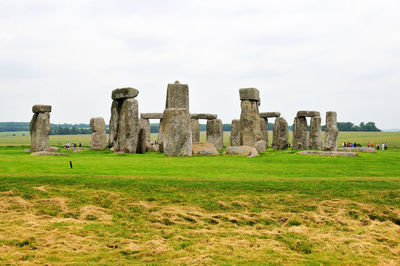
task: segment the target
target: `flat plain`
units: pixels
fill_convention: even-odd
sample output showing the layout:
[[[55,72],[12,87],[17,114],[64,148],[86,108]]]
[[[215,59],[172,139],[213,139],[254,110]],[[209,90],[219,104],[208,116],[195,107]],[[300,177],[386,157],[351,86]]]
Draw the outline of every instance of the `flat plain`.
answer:
[[[37,157],[23,151],[29,143],[29,136],[0,136],[0,264],[164,264],[281,264],[306,264],[310,265],[343,264],[347,265],[400,264],[400,133],[340,133],[339,142],[350,141],[363,144],[388,142],[389,150],[372,154],[360,153],[356,158],[322,157],[300,155],[293,151],[268,151],[255,158],[239,156],[201,156],[186,158],[171,158],[157,152],[142,154],[115,154],[108,151],[90,151],[74,152],[63,149],[69,156],[51,157]],[[51,136],[52,145],[62,145],[67,141],[88,144],[90,135],[74,136]],[[230,139],[227,133],[225,143]]]

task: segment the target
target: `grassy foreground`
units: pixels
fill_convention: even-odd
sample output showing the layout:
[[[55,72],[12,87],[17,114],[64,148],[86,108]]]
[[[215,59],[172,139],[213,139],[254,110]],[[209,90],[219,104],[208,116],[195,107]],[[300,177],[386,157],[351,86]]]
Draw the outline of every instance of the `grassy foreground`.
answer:
[[[375,154],[361,154],[355,158],[327,158],[299,155],[289,151],[269,151],[256,158],[233,156],[170,158],[155,152],[140,155],[87,151],[71,153],[66,157],[35,157],[23,152],[24,147],[0,147],[0,264],[103,264],[158,263],[191,264],[195,263],[226,264],[248,263],[269,264],[400,264],[400,150],[379,151]],[[68,168],[71,160],[74,168]]]

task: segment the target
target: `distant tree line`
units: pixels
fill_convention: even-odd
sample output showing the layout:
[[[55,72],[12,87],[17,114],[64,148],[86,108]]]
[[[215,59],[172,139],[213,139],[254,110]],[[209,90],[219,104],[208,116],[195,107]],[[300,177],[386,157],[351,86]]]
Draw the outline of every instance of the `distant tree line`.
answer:
[[[64,135],[87,134],[91,134],[92,130],[89,124],[62,124],[51,124],[50,135]],[[374,122],[370,122],[366,123],[362,122],[357,126],[350,122],[338,122],[338,127],[339,131],[359,131],[380,132],[381,130],[377,128]],[[0,132],[8,132],[25,131],[29,131],[29,122],[0,122]],[[159,123],[150,123],[150,129],[151,133],[158,133]],[[223,124],[223,131],[231,131],[231,124]],[[200,131],[206,131],[206,124],[200,124]],[[274,123],[268,123],[268,129],[273,130]],[[108,125],[106,125],[106,130],[108,134],[109,132]],[[293,129],[293,125],[288,127],[291,131]],[[325,124],[322,127],[323,132],[325,129]]]

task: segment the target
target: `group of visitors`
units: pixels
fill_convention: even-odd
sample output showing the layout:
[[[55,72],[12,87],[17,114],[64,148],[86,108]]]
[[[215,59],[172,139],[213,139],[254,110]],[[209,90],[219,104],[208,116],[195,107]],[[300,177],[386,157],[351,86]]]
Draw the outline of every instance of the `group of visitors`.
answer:
[[[368,147],[376,147],[377,150],[381,149],[382,150],[387,150],[387,144],[385,141],[384,143],[380,145],[378,144],[374,145],[372,142],[372,144],[368,143]]]
[[[157,145],[158,143],[158,141],[156,140],[152,141],[151,140],[151,145]]]
[[[367,147],[369,147],[376,148],[377,150],[381,149],[382,150],[387,150],[387,144],[385,141],[384,143],[380,145],[381,144],[376,144],[376,145],[372,143],[368,143]],[[352,147],[350,148],[357,147],[361,147],[361,144],[355,142],[353,143],[347,142],[343,142],[342,147]]]
[[[344,142],[343,142],[342,146],[343,148],[346,147],[361,147],[361,144],[354,142],[355,143],[346,142],[348,143]]]
[[[76,148],[78,145],[78,147],[82,147],[81,143],[77,144],[78,143],[73,143],[67,142],[64,146],[64,148]]]

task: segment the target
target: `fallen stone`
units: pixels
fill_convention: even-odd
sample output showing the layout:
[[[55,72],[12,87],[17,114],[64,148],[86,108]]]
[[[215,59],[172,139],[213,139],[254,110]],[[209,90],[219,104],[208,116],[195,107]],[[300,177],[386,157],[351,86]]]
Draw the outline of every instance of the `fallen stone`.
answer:
[[[140,116],[140,118],[145,119],[162,119],[163,113],[141,113]]]
[[[215,146],[218,150],[222,150],[223,148],[223,128],[222,121],[219,119],[215,119],[211,120],[207,120],[206,136],[207,142],[210,143],[214,144]]]
[[[268,118],[279,117],[281,116],[280,112],[261,112],[260,114],[260,118],[265,118],[263,119]]]
[[[40,113],[51,112],[52,110],[52,106],[48,105],[34,105],[32,108],[32,112],[35,113]]]
[[[358,156],[358,154],[353,152],[347,152],[329,151],[301,151],[297,153],[299,154],[306,155],[310,155],[327,156],[331,156],[348,157],[354,157]]]
[[[258,156],[258,152],[257,152],[256,148],[248,146],[231,146],[226,148],[226,154],[235,155],[244,155],[249,157],[253,157]]]
[[[205,114],[191,114],[191,119],[204,119],[208,120],[217,119],[217,115],[215,114],[207,114],[203,113]]]
[[[361,152],[372,153],[376,153],[376,152],[375,148],[371,147],[342,147],[344,148],[339,148],[338,151],[349,152]]]
[[[30,154],[33,156],[66,156],[69,154],[65,153],[60,153],[45,151],[40,151],[38,152],[34,152]]]
[[[258,141],[255,145],[256,150],[260,153],[262,152],[266,152],[267,150],[267,143],[263,140],[259,140],[261,141]]]
[[[58,147],[51,146],[50,149],[50,151],[56,152],[54,151],[58,151],[62,150]]]
[[[162,127],[163,137],[162,141],[163,149],[164,154],[168,156],[192,156],[192,143],[190,115],[187,108],[166,108],[163,114],[163,118]]]
[[[24,149],[24,152],[27,153],[31,152],[31,149]]]
[[[298,111],[297,113],[297,117],[307,117],[320,116],[320,112],[316,111],[307,111],[301,110],[303,111]]]
[[[243,89],[239,89],[240,99],[241,100],[243,101],[244,100],[260,101],[259,92],[259,90],[255,88],[241,88]]]
[[[125,99],[134,98],[139,94],[139,91],[137,89],[129,87],[125,88],[119,88],[112,91],[112,97],[110,97],[114,100],[121,100]]]
[[[193,155],[219,155],[219,153],[217,150],[217,149],[214,144],[210,143],[193,143],[192,146],[192,151]]]
[[[185,108],[189,109],[189,89],[187,84],[180,84],[178,80],[176,82],[172,84],[168,84],[167,90],[166,107],[167,108]]]

